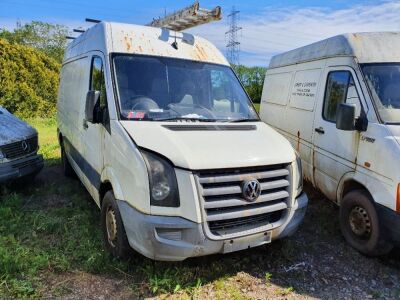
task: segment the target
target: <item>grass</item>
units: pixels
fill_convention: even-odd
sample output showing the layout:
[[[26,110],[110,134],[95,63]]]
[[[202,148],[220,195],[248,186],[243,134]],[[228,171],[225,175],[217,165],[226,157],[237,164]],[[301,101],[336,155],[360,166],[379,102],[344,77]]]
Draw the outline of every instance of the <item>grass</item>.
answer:
[[[254,105],[258,113],[260,110],[260,103],[254,103]]]
[[[60,150],[58,146],[57,137],[57,126],[55,118],[44,119],[36,118],[37,119],[32,119],[26,120],[29,124],[37,129],[39,133],[39,144],[40,146],[39,153],[43,155],[47,166],[55,165],[60,163]]]
[[[237,284],[225,280],[246,269],[253,272],[259,268],[259,256],[238,254],[232,255],[197,258],[195,262],[169,263],[154,262],[135,254],[128,260],[117,260],[104,251],[100,226],[100,212],[78,180],[64,178],[61,174],[53,175],[49,170],[59,170],[56,166],[61,162],[57,139],[55,119],[35,119],[28,122],[39,130],[40,150],[46,161],[45,175],[41,174],[43,178],[30,185],[0,187],[0,298],[18,298],[23,299],[40,298],[47,295],[56,296],[60,294],[73,292],[73,288],[63,285],[52,286],[52,280],[76,272],[82,272],[115,278],[116,282],[123,280],[129,293],[135,297],[139,297],[164,294],[175,295],[179,298],[194,298],[204,285],[211,285],[217,298],[246,299]],[[272,258],[277,261],[282,258],[277,251],[277,256]],[[263,275],[266,270],[259,270]],[[253,254],[263,250],[257,249]],[[266,274],[265,280],[269,279]]]
[[[47,277],[77,270],[94,274],[111,274],[115,276],[126,274],[133,278],[139,278],[139,286],[146,286],[145,290],[151,293],[170,293],[185,292],[190,293],[202,286],[202,280],[197,271],[193,273],[191,268],[179,268],[175,266],[170,266],[155,268],[153,262],[138,256],[126,261],[116,260],[104,251],[99,222],[100,218],[99,211],[84,188],[75,180],[62,179],[62,183],[37,182],[30,186],[14,186],[2,187],[0,193],[0,294],[10,298],[40,298],[48,289]],[[47,167],[56,165],[60,163],[60,153],[57,140],[55,119],[35,119],[27,121],[39,131],[40,152],[45,158]],[[137,285],[130,286],[135,294]]]

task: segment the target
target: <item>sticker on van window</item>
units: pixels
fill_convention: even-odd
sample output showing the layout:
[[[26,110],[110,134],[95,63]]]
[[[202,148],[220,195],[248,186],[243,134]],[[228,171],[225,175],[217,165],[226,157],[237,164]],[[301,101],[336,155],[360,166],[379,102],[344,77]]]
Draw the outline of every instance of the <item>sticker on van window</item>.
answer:
[[[129,111],[127,118],[130,119],[143,119],[145,116],[145,112],[139,111],[131,111],[130,113]]]

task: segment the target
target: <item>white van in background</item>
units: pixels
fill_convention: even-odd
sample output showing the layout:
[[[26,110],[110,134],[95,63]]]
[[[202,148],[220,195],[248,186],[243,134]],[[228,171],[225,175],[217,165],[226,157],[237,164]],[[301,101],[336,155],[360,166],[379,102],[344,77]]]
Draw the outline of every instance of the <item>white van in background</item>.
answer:
[[[269,126],[260,121],[249,98],[225,58],[212,44],[197,36],[153,27],[101,22],[83,33],[68,46],[62,68],[58,104],[58,132],[65,175],[77,174],[101,210],[102,227],[107,248],[116,256],[125,256],[131,248],[150,258],[158,260],[178,260],[215,253],[225,253],[262,245],[291,234],[296,230],[304,216],[308,200],[302,189],[301,166],[290,143]]]
[[[368,255],[377,255],[389,252],[393,245],[400,241],[400,69],[400,33],[357,33],[337,36],[273,57],[267,72],[263,91],[260,115],[262,120],[286,136],[301,155],[304,177],[320,190],[331,200],[340,205],[340,219],[342,232],[348,243],[361,252]]]

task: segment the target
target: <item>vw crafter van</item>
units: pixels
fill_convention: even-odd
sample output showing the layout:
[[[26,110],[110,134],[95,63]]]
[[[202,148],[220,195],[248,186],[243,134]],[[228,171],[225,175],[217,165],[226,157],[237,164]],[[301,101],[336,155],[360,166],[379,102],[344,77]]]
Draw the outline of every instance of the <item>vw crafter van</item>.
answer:
[[[260,121],[249,98],[225,58],[212,44],[197,36],[151,27],[102,22],[89,29],[68,46],[62,68],[58,105],[58,131],[64,170],[67,175],[77,174],[101,210],[102,227],[107,248],[116,256],[125,256],[130,248],[152,259],[176,261],[195,256],[235,251],[265,244],[293,233],[303,219],[308,200],[302,189],[301,165],[290,143],[274,130]]]
[[[311,182],[331,200],[340,205],[340,222],[343,235],[350,245],[366,255],[377,255],[389,252],[400,240],[400,53],[400,33],[357,33],[337,36],[273,57],[266,75],[260,114],[261,119],[287,137],[300,154],[303,164],[304,177]]]

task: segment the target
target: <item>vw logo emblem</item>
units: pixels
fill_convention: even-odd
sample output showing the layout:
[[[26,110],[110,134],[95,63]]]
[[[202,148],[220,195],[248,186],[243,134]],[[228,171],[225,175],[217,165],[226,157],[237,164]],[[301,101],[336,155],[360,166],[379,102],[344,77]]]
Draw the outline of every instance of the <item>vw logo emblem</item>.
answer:
[[[246,199],[248,201],[254,201],[260,196],[261,192],[261,186],[258,180],[252,180],[244,182],[242,189],[242,193],[245,200]]]
[[[26,141],[22,141],[21,146],[22,146],[22,150],[25,152],[28,152],[29,150],[29,146]]]

